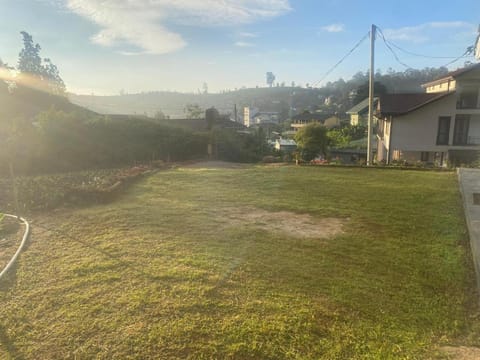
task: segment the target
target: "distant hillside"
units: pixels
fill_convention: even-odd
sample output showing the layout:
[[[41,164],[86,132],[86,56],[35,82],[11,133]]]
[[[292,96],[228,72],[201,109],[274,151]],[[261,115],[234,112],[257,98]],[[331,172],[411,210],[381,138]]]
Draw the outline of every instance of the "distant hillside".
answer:
[[[276,87],[272,88],[261,88],[245,89],[215,94],[195,94],[172,92],[154,92],[113,96],[101,96],[79,95],[72,94],[69,96],[72,102],[100,113],[111,114],[146,114],[152,117],[158,110],[173,118],[180,118],[185,117],[184,107],[188,104],[198,104],[203,110],[213,106],[218,109],[221,113],[234,115],[234,109],[236,104],[238,117],[242,116],[244,107],[247,106],[259,108],[263,111],[274,111],[288,115],[290,105],[303,109],[308,107],[312,104],[323,103],[324,91],[320,89],[312,89],[285,87]]]
[[[214,106],[222,113],[234,115],[234,108],[237,107],[237,115],[241,117],[245,106],[255,107],[263,111],[274,111],[280,113],[280,119],[287,119],[291,111],[298,114],[304,110],[314,110],[325,106],[325,99],[329,98],[332,104],[328,110],[342,113],[349,109],[363,94],[362,88],[369,89],[365,87],[368,80],[368,72],[359,72],[347,81],[340,79],[321,88],[282,87],[241,89],[214,94],[201,94],[170,92],[165,91],[109,96],[77,95],[71,93],[70,98],[72,102],[103,114],[145,114],[152,117],[158,110],[173,118],[180,118],[185,117],[184,109],[187,104],[197,104],[204,109]],[[443,75],[447,72],[447,68],[426,68],[422,70],[409,69],[403,72],[395,72],[390,70],[384,74],[376,74],[376,81],[382,84],[388,93],[417,92],[422,92],[421,84],[430,81]]]
[[[18,86],[10,92],[8,86],[5,82],[0,81],[0,119],[23,117],[28,119],[32,119],[38,114],[43,111],[49,110],[52,106],[59,110],[67,112],[78,110],[86,111],[86,109],[78,105],[73,104],[65,97],[53,95],[48,93],[23,86]]]

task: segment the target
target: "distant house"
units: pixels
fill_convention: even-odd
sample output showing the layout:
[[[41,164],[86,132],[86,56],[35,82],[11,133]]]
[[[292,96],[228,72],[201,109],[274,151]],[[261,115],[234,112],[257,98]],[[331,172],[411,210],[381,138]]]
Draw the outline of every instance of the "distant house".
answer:
[[[199,132],[208,131],[210,127],[225,129],[244,130],[246,127],[242,124],[232,119],[227,115],[220,115],[214,108],[211,108],[206,111],[205,117],[201,118],[192,119],[188,118],[176,119],[163,119],[158,122],[169,126],[173,126],[187,129]],[[214,109],[217,115],[213,116],[213,120],[211,124],[207,123],[207,118],[211,118],[211,114],[208,113]]]
[[[253,124],[257,125],[268,124],[278,124],[279,118],[279,113],[277,112],[259,112],[253,116]]]
[[[320,123],[328,128],[332,128],[336,127],[340,125],[340,118],[335,114],[318,112],[314,112],[304,111],[303,113],[293,116],[291,120],[292,120],[291,127],[295,132],[311,123]]]
[[[467,162],[480,150],[480,63],[451,72],[441,78],[423,85],[426,92],[417,94],[389,94],[381,96],[378,103],[376,115],[378,119],[377,140],[377,160],[389,163],[393,161],[422,162],[445,166],[448,162],[453,164]]]
[[[274,146],[276,150],[285,152],[289,153],[293,152],[297,149],[297,145],[295,141],[291,139],[283,139],[281,138],[276,140]]]
[[[244,125],[247,127],[258,125],[273,124],[278,124],[279,120],[279,113],[277,112],[260,111],[260,110],[256,108],[244,107]]]
[[[369,104],[369,99],[367,98],[362,101],[351,108],[346,113],[350,118],[350,125],[367,125],[368,120]],[[374,109],[378,102],[378,97],[374,97]]]

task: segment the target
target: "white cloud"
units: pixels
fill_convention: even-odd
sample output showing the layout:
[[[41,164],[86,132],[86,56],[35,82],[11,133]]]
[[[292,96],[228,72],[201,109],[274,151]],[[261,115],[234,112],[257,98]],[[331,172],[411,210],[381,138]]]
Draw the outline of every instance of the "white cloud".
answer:
[[[237,35],[240,37],[245,38],[257,38],[258,36],[257,34],[249,32],[241,32]]]
[[[390,40],[394,40],[407,41],[416,43],[420,43],[428,41],[433,36],[441,30],[449,30],[456,29],[464,32],[467,29],[474,29],[475,25],[461,21],[452,21],[450,22],[430,22],[414,26],[404,27],[396,29],[387,29],[383,30],[386,38]]]
[[[345,31],[345,25],[340,23],[335,23],[322,27],[321,29],[328,32],[334,33],[341,32]]]
[[[255,45],[255,44],[248,42],[240,41],[238,41],[234,43],[235,46],[240,47],[254,47]]]
[[[152,0],[62,0],[66,9],[92,21],[101,27],[100,31],[91,38],[94,43],[104,46],[118,46],[126,44],[133,45],[140,49],[138,52],[123,52],[129,55],[141,53],[156,54],[163,54],[178,50],[187,45],[181,35],[169,29],[166,24],[167,18],[169,24],[179,24],[189,26],[232,26],[250,23],[263,19],[275,17],[291,10],[288,0]],[[55,3],[59,0],[50,0]]]

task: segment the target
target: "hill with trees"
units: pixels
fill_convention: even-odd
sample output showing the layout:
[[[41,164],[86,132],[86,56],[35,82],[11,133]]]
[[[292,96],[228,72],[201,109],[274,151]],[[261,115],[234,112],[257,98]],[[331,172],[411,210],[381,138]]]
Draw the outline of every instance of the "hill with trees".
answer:
[[[286,120],[292,114],[300,113],[305,110],[316,110],[320,108],[327,108],[326,110],[342,113],[368,95],[368,72],[359,72],[347,81],[342,79],[327,83],[324,87],[319,88],[277,85],[269,87],[228,90],[218,93],[184,93],[163,91],[107,96],[83,95],[69,94],[71,101],[100,113],[111,114],[145,114],[151,116],[160,111],[171,118],[186,118],[186,107],[190,104],[195,104],[204,110],[213,106],[223,113],[235,117],[234,110],[236,105],[238,118],[242,116],[243,107],[248,106],[257,108],[263,111],[272,111],[280,113],[280,120]],[[402,72],[397,72],[390,69],[385,73],[378,71],[376,75],[377,90],[390,93],[422,92],[421,84],[444,75],[449,71],[446,67],[439,68],[427,68],[420,70],[409,69]],[[325,99],[329,99],[330,105],[325,105]]]

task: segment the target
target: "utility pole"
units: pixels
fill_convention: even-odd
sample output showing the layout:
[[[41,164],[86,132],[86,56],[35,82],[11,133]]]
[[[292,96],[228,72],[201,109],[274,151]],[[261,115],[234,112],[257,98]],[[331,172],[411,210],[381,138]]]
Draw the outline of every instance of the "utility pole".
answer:
[[[371,50],[370,57],[370,63],[369,86],[369,102],[368,125],[368,133],[367,142],[368,140],[367,149],[367,166],[372,165],[372,150],[371,145],[373,115],[374,109],[373,110],[374,102],[374,63],[375,47],[376,25],[372,24],[370,35]]]
[[[475,45],[475,58],[478,60],[480,60],[480,24],[478,28],[478,33]]]

